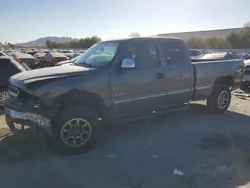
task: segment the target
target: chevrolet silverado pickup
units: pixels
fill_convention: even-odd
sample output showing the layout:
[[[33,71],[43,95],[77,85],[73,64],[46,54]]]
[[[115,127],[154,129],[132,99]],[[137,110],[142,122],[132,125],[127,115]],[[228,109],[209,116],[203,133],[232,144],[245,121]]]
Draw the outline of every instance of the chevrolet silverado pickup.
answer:
[[[23,129],[16,129],[16,123],[25,126],[34,127],[38,130],[45,130],[59,151],[69,153],[80,153],[93,144],[97,137],[100,128],[113,121],[134,120],[154,116],[180,107],[184,104],[196,100],[202,100],[206,99],[209,110],[215,114],[223,113],[228,109],[231,99],[231,91],[240,87],[243,79],[243,60],[227,60],[191,62],[189,51],[185,43],[180,39],[157,37],[147,38],[134,38],[106,41],[95,44],[79,57],[75,63],[63,66],[39,69],[17,74],[9,78],[9,97],[4,104],[7,124],[13,132],[19,132]]]

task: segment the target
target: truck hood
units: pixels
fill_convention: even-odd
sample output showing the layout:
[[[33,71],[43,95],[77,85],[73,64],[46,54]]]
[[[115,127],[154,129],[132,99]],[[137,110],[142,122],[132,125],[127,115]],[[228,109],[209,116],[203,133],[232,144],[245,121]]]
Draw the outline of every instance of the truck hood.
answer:
[[[58,78],[62,78],[72,76],[76,76],[85,75],[94,72],[96,69],[79,66],[72,65],[70,66],[62,66],[54,67],[44,68],[28,71],[22,72],[17,74],[13,76],[9,79],[9,82],[13,85],[19,86],[27,84],[32,82],[44,80]]]

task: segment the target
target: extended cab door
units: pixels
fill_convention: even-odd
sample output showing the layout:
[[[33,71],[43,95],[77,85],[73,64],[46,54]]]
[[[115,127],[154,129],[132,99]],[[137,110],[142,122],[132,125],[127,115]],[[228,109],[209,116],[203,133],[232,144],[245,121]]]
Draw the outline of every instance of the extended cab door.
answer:
[[[161,99],[166,96],[166,90],[167,83],[165,79],[166,73],[164,68],[164,64],[161,63],[157,46],[154,40],[141,40],[134,40],[128,41],[121,51],[122,55],[117,65],[117,69],[113,71],[110,75],[111,91],[111,99],[113,104],[114,114],[115,117],[131,117],[144,114],[153,111],[153,109],[161,105]],[[132,69],[122,69],[121,64],[123,59],[132,59],[135,63],[135,67]]]
[[[189,100],[193,94],[194,84],[194,75],[193,68],[191,64],[190,56],[186,45],[185,44],[182,40],[174,39],[165,39],[167,40],[162,40],[160,43],[162,55],[164,56],[165,62],[167,66],[166,69],[166,82],[168,90],[167,91],[167,104],[168,106],[171,102],[171,105],[177,105],[182,104],[189,101]]]

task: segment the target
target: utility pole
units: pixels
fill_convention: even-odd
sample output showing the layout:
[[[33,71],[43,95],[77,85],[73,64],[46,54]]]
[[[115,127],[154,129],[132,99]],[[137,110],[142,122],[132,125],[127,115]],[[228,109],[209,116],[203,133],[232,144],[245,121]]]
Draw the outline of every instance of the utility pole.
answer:
[[[67,32],[67,46],[68,44],[68,30]]]

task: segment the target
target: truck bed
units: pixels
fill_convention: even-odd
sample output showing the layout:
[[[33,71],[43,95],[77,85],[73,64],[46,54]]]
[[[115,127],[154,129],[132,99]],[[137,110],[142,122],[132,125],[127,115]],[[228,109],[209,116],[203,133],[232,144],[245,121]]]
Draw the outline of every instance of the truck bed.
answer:
[[[214,84],[219,77],[224,76],[228,78],[233,80],[233,88],[231,89],[238,88],[240,87],[238,86],[242,83],[243,71],[243,64],[244,66],[243,60],[223,60],[201,61],[199,60],[195,62],[193,60],[192,64],[194,71],[195,82],[194,87],[194,100],[197,99],[207,98],[208,93],[210,94],[212,90]]]

